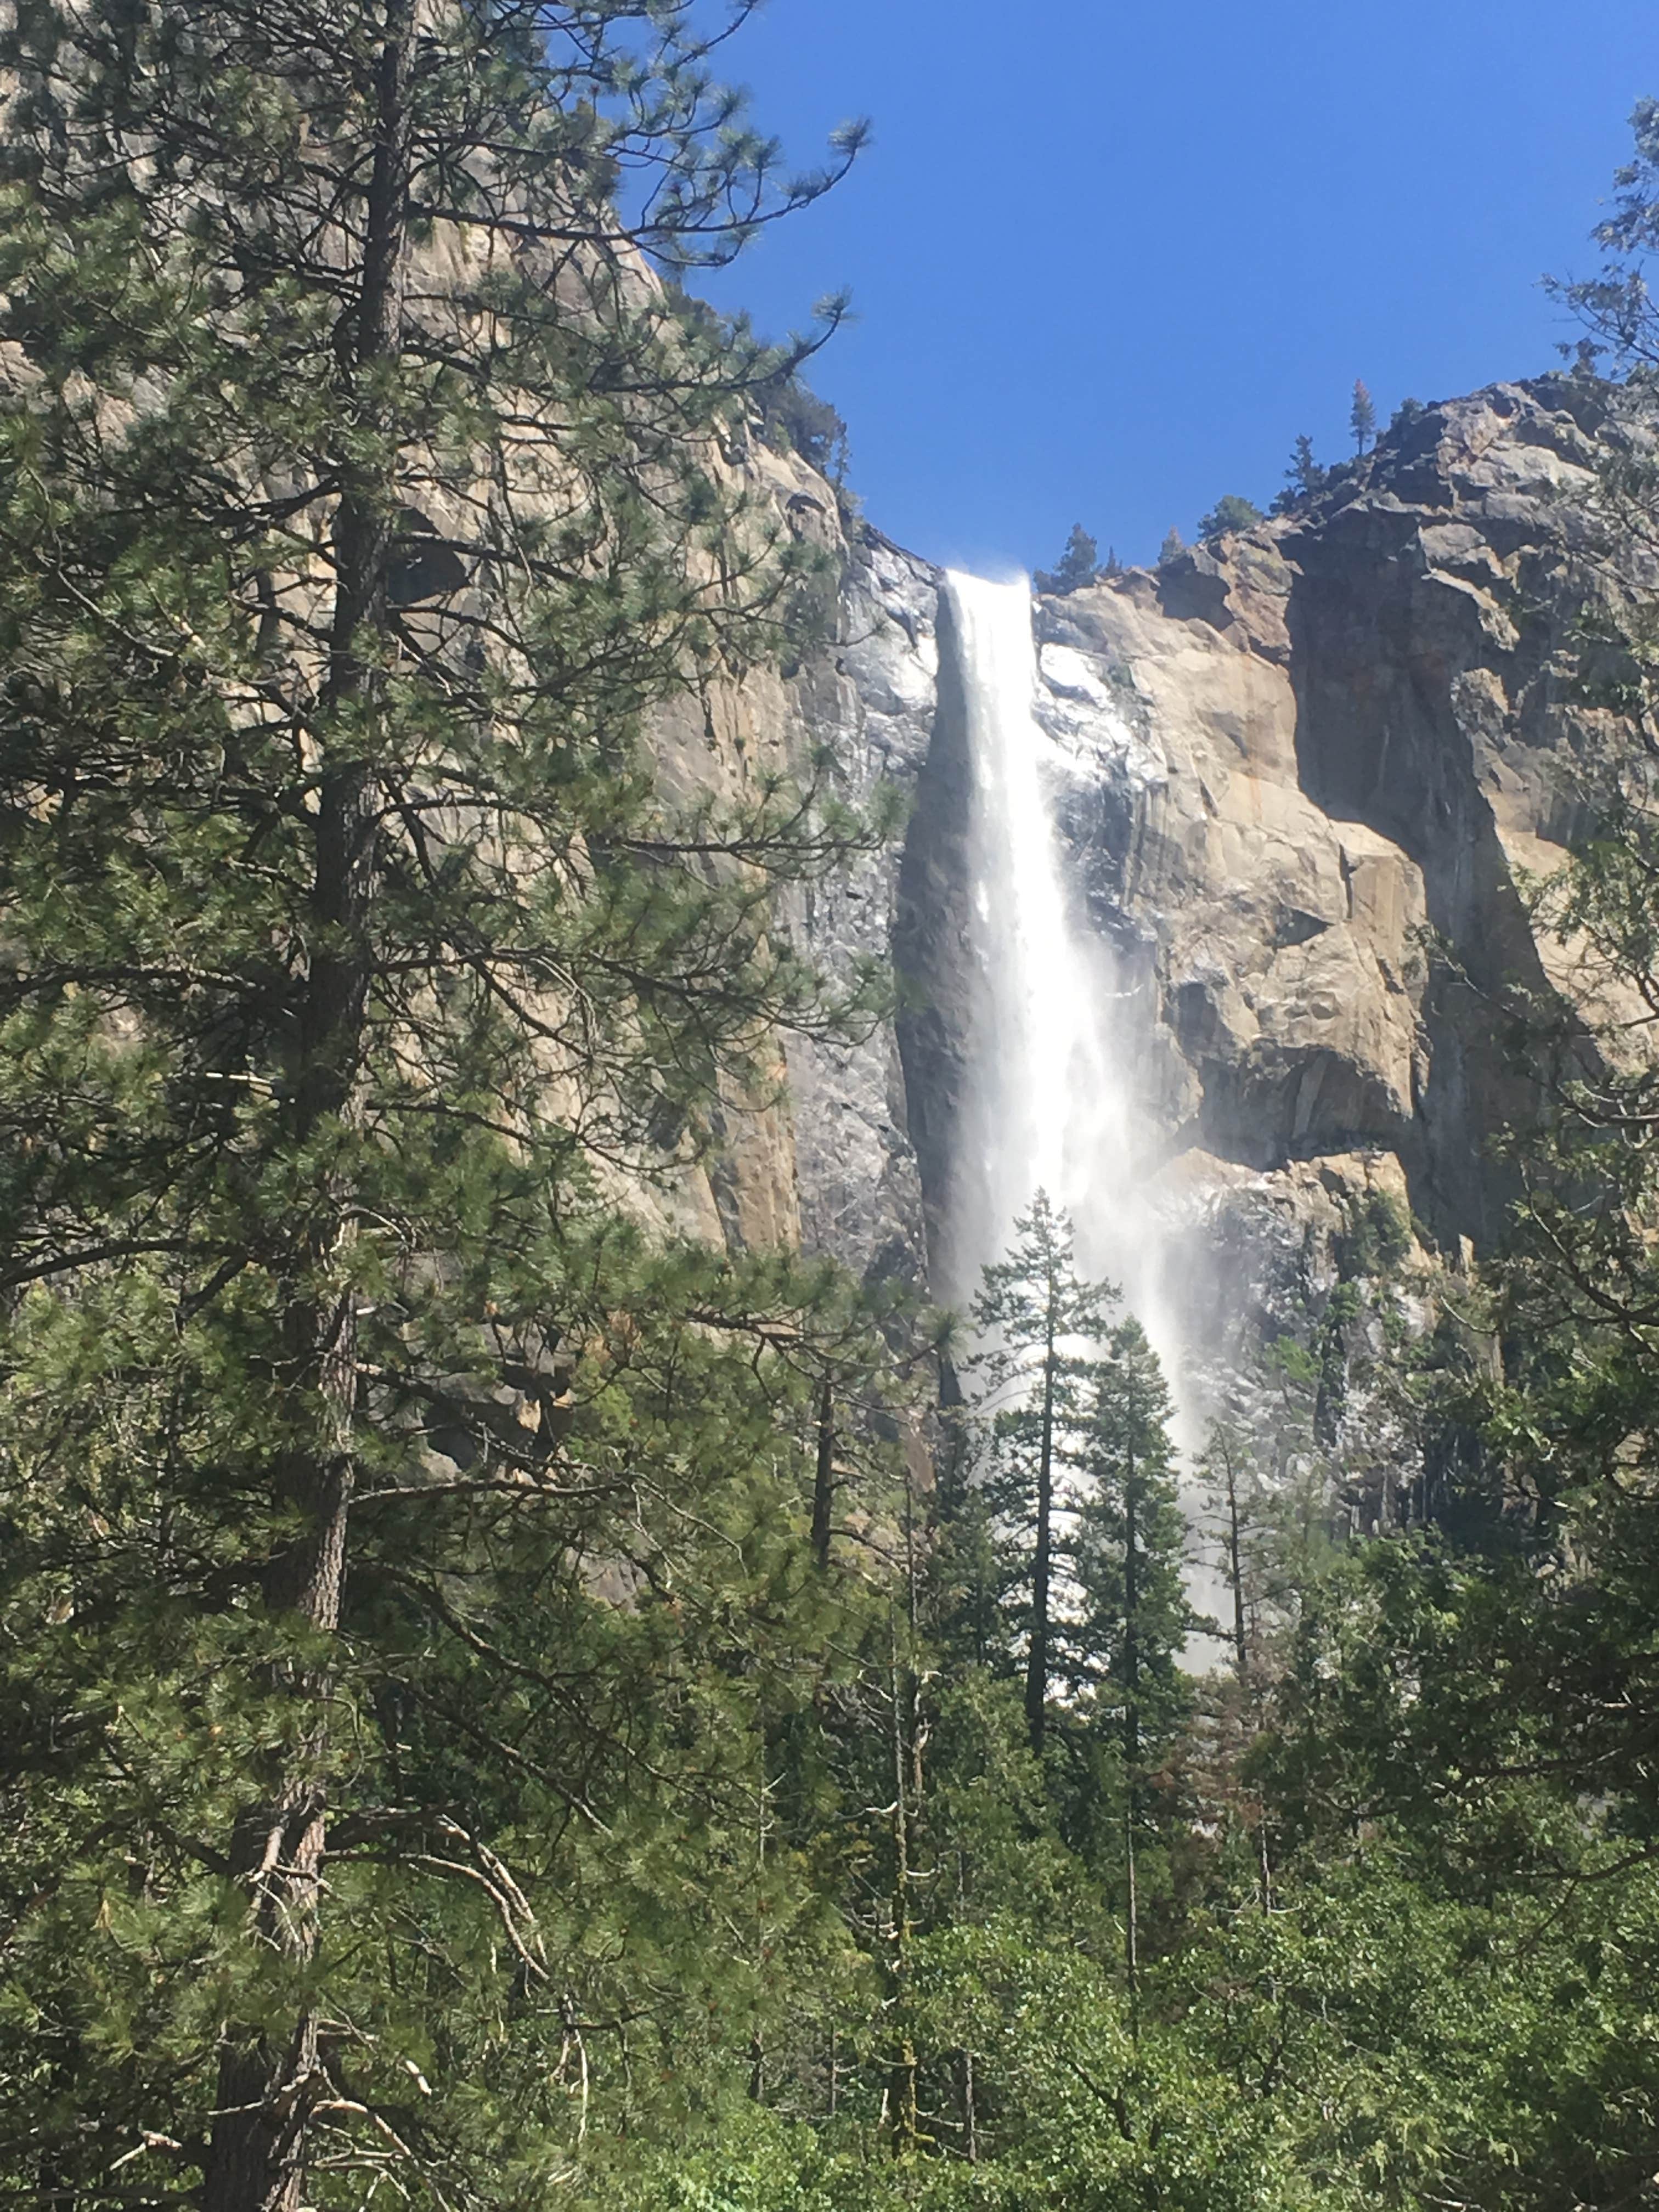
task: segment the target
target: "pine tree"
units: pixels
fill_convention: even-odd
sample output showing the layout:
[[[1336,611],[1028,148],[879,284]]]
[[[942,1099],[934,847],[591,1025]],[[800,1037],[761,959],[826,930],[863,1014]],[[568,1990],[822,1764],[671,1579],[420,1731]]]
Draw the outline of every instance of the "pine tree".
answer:
[[[986,1379],[979,1406],[993,1418],[993,1510],[1011,1545],[1018,1586],[1029,1593],[1025,1611],[1024,1711],[1030,1747],[1041,1753],[1045,1738],[1053,1662],[1052,1626],[1060,1479],[1078,1460],[1093,1348],[1105,1334],[1107,1304],[1116,1295],[1108,1284],[1085,1281],[1076,1273],[1071,1224],[1039,1189],[1029,1213],[1016,1220],[1014,1243],[1006,1258],[987,1267],[972,1308],[973,1322],[988,1343],[974,1364]]]
[[[1285,471],[1285,491],[1279,495],[1286,511],[1299,501],[1315,496],[1325,487],[1329,473],[1317,460],[1311,437],[1304,433],[1297,436],[1290,461]]]
[[[1173,1408],[1156,1354],[1138,1322],[1127,1318],[1116,1326],[1092,1376],[1085,1449],[1086,1482],[1079,1495],[1070,1555],[1079,1602],[1064,1638],[1073,1680],[1087,1697],[1094,1732],[1116,1731],[1122,1762],[1126,1967],[1132,1996],[1139,1982],[1138,1855],[1146,1813],[1146,1773],[1176,1738],[1190,1711],[1190,1691],[1178,1659],[1198,1621],[1186,1596],[1182,1571],[1187,1531],[1176,1490],[1169,1425]]]
[[[1075,1534],[1069,1549],[1080,1603],[1066,1633],[1067,1657],[1079,1689],[1108,1696],[1121,1714],[1131,1715],[1136,1744],[1153,1753],[1168,1747],[1188,1709],[1176,1664],[1196,1620],[1184,1590],[1186,1525],[1177,1492],[1170,1425],[1173,1407],[1158,1358],[1139,1322],[1130,1318],[1115,1327],[1091,1376],[1084,1456],[1087,1483],[1079,1492]]]
[[[1269,1680],[1263,1646],[1264,1613],[1271,1616],[1277,1578],[1272,1553],[1272,1516],[1265,1510],[1251,1438],[1239,1429],[1220,1420],[1213,1423],[1195,1474],[1206,1516],[1203,1528],[1220,1570],[1226,1605],[1219,1627],[1226,1643],[1232,1681],[1217,1695],[1215,1756],[1220,1796],[1230,1816],[1237,1813],[1244,1797],[1239,1825],[1252,1835],[1263,1910],[1270,1909],[1273,1892],[1271,1843],[1261,1807],[1243,1792],[1242,1771],[1244,1757],[1261,1725]]]
[[[1079,524],[1073,525],[1065,549],[1054,571],[1036,571],[1032,580],[1037,592],[1054,595],[1067,595],[1097,581],[1101,574],[1097,541]]]
[[[1178,559],[1187,550],[1185,543],[1177,529],[1173,526],[1166,533],[1159,551],[1158,565],[1162,568]]]
[[[1200,538],[1207,540],[1248,530],[1264,519],[1261,510],[1243,495],[1229,494],[1222,496],[1212,508],[1201,518],[1199,526]]]
[[[1375,404],[1365,384],[1357,380],[1354,386],[1350,416],[1351,429],[1354,438],[1356,454],[1363,456],[1374,441],[1376,420]]]
[[[743,498],[722,450],[740,442],[750,386],[784,364],[684,312],[649,266],[718,258],[830,179],[779,180],[775,153],[712,82],[690,9],[165,4],[143,18],[29,9],[0,56],[12,77],[0,234],[8,381],[0,399],[0,847],[8,891],[0,1146],[9,1351],[0,1413],[8,1824],[3,2079],[25,2085],[28,2191],[103,2202],[108,2176],[219,2212],[358,2203],[382,2173],[471,2203],[501,2201],[501,2174],[556,2175],[592,2114],[633,2094],[619,2038],[683,2040],[690,1991],[710,2023],[762,2001],[755,1958],[726,1944],[706,1869],[743,1865],[761,1718],[803,1695],[828,1611],[799,1604],[822,1376],[860,1365],[864,1322],[824,1276],[784,1261],[652,1248],[616,1214],[617,1176],[693,1155],[721,1101],[757,1096],[772,1026],[856,1027],[857,1000],[831,1004],[774,925],[773,892],[859,842],[827,790],[758,779],[726,806],[675,811],[655,790],[640,732],[657,705],[780,649],[814,596],[813,560]]]

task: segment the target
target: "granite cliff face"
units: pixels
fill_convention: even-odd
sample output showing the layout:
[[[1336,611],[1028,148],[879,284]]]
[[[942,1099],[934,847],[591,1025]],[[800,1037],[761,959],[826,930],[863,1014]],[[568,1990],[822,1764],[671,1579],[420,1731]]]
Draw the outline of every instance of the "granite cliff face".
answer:
[[[881,782],[915,791],[932,744],[938,686],[938,571],[861,525],[848,529],[836,491],[802,460],[756,441],[740,465],[750,491],[770,504],[789,532],[822,549],[839,584],[830,643],[788,671],[764,669],[680,700],[652,732],[659,771],[671,793],[736,795],[751,774],[783,766],[800,771],[820,750],[830,753],[841,795],[860,808]],[[890,1023],[853,1048],[792,1038],[778,1057],[784,1100],[726,1099],[718,1121],[712,1157],[687,1173],[671,1199],[653,1199],[669,1224],[718,1242],[756,1247],[788,1243],[832,1255],[859,1273],[927,1283],[927,1233],[896,1034]],[[903,845],[900,840],[790,900],[783,919],[824,973],[845,977],[861,957],[890,960]]]
[[[1426,410],[1304,508],[1169,562],[1036,605],[1044,727],[1077,897],[1115,950],[1132,1001],[1128,1036],[1153,1138],[1146,1165],[1165,1194],[1172,1233],[1194,1242],[1193,1333],[1219,1350],[1253,1308],[1264,1321],[1292,1277],[1316,1291],[1355,1198],[1387,1192],[1452,1265],[1500,1233],[1507,1189],[1490,1139],[1533,1109],[1533,1076],[1492,1011],[1499,987],[1563,980],[1557,953],[1534,941],[1516,879],[1559,861],[1567,826],[1557,764],[1604,734],[1571,692],[1568,647],[1596,549],[1589,508],[1601,409],[1594,387],[1563,380],[1500,387]],[[935,573],[866,528],[843,537],[832,498],[797,467],[795,488],[845,568],[839,643],[744,709],[787,748],[829,738],[852,797],[887,776],[912,798],[902,842],[805,902],[795,924],[830,967],[860,950],[891,950],[908,999],[896,1024],[855,1051],[792,1050],[793,1200],[803,1239],[863,1267],[940,1280],[948,1253],[974,997],[964,844],[969,786],[960,674]]]

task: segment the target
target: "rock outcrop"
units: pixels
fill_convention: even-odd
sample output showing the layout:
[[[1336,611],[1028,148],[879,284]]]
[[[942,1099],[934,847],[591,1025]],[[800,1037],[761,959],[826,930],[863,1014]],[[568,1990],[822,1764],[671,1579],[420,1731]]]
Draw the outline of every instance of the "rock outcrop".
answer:
[[[1042,722],[1053,746],[1075,890],[1133,989],[1133,1046],[1171,1215],[1213,1253],[1192,1327],[1218,1346],[1249,1305],[1269,1310],[1285,1271],[1318,1272],[1354,1204],[1382,1190],[1450,1260],[1501,1235],[1509,1190],[1492,1139],[1534,1110],[1534,1078],[1496,1009],[1507,989],[1563,981],[1558,950],[1534,938],[1521,880],[1558,864],[1571,823],[1559,764],[1606,738],[1599,717],[1574,696],[1571,646],[1598,552],[1591,501],[1603,403],[1592,383],[1566,379],[1502,386],[1423,411],[1295,513],[1037,607]],[[925,1279],[947,1230],[972,996],[964,849],[969,781],[958,678],[935,573],[863,526],[842,538],[833,503],[818,499],[845,573],[840,642],[751,706],[787,749],[828,741],[854,800],[884,776],[904,787],[912,810],[902,842],[804,902],[795,924],[826,965],[890,950],[908,992],[898,1021],[854,1050],[792,1049],[793,1182],[801,1236],[860,1267]]]
[[[840,798],[864,814],[880,784],[915,792],[933,742],[939,675],[937,570],[846,515],[836,491],[803,461],[756,441],[742,465],[749,490],[769,503],[789,532],[821,549],[839,583],[830,641],[792,668],[753,670],[740,684],[716,681],[703,695],[688,694],[659,718],[652,738],[664,786],[672,796],[738,798],[752,775],[786,769],[805,783],[823,758]],[[783,1097],[724,1099],[708,1157],[644,1204],[665,1224],[735,1246],[804,1245],[872,1278],[899,1277],[927,1289],[927,1265],[921,1186],[908,1133],[908,1110],[895,1026],[889,1021],[852,1046],[792,1037],[779,1055]],[[783,920],[822,971],[836,981],[850,981],[862,961],[890,961],[902,836],[788,899]]]

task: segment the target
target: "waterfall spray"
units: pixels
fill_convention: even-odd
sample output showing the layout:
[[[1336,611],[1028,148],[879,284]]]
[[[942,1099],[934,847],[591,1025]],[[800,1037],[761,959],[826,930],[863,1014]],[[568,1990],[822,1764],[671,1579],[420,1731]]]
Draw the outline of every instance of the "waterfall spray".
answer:
[[[1131,1081],[1133,1007],[1114,948],[1089,926],[1068,884],[1055,802],[1074,766],[1040,726],[1035,711],[1038,676],[1027,580],[996,583],[952,572],[946,583],[957,643],[973,779],[969,860],[978,988],[953,1238],[958,1299],[970,1292],[981,1267],[1011,1243],[1014,1220],[1040,1187],[1072,1217],[1081,1270],[1116,1284],[1158,1352],[1180,1410],[1186,1396],[1184,1366],[1169,1279],[1169,1239],[1148,1192],[1150,1143]]]

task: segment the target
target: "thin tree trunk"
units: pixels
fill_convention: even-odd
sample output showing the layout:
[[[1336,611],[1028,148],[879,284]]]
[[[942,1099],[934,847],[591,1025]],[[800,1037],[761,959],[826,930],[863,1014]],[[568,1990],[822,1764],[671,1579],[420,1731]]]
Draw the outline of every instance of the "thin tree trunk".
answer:
[[[1126,1538],[1125,1583],[1125,1760],[1126,1968],[1132,2034],[1139,2034],[1139,1941],[1136,1850],[1139,1757],[1138,1617],[1139,1601],[1137,1499],[1134,1458],[1132,1449],[1126,1462],[1125,1497]]]
[[[757,1984],[763,1981],[767,1948],[767,1932],[758,1904],[765,1889],[768,1832],[768,1787],[763,1766],[757,1793],[756,1890],[757,1906],[754,1960]],[[751,2035],[749,2094],[752,2102],[763,2103],[766,2091],[766,2059],[763,2028],[757,2021]]]
[[[1241,1527],[1236,1473],[1231,1450],[1224,1442],[1222,1448],[1229,1517],[1229,1572],[1233,1601],[1235,1662],[1238,1682],[1243,1692],[1249,1689],[1249,1655],[1246,1613],[1243,1588]]]
[[[1231,1450],[1224,1441],[1221,1448],[1229,1520],[1228,1556],[1234,1615],[1233,1637],[1236,1673],[1247,1714],[1253,1705],[1246,1607],[1243,1585],[1242,1534],[1237,1475]],[[1270,1850],[1265,1817],[1258,1807],[1256,1830],[1261,1907],[1264,1912],[1271,1911],[1273,1889]]]
[[[890,1999],[896,2017],[897,2034],[887,2097],[895,2156],[907,2156],[916,2149],[919,2133],[918,2060],[907,2014],[911,1942],[910,1898],[911,1847],[909,1753],[905,1740],[903,1717],[907,1702],[902,1688],[896,1620],[890,1623],[891,1651],[890,1674],[895,1791],[893,1817],[895,1872]]]
[[[1135,1832],[1136,1795],[1132,1779],[1127,1795],[1124,1820],[1126,1879],[1126,1912],[1125,1937],[1126,1980],[1129,2001],[1131,2037],[1138,2039],[1139,2029],[1139,1996],[1138,1929],[1138,1880]]]
[[[263,1595],[272,1613],[299,1615],[311,1630],[331,1633],[339,1626],[345,1576],[347,1520],[355,1474],[353,1427],[358,1367],[350,1290],[323,1291],[349,1234],[343,1192],[326,1190],[300,1234],[295,1281],[283,1322],[284,1376],[295,1401],[316,1406],[316,1434],[279,1468],[275,1504],[301,1531],[266,1571]],[[356,1086],[372,969],[368,936],[375,876],[374,768],[356,756],[327,763],[319,787],[312,894],[312,961],[297,1026],[286,1136],[297,1147],[331,1117],[349,1114]],[[321,2081],[318,2021],[304,2013],[284,2044],[227,2027],[200,2203],[203,2212],[300,2212],[309,2125]],[[329,1680],[321,1673],[293,1674],[286,1686],[313,1707],[313,1723],[265,1797],[237,1826],[231,1863],[249,1895],[251,1930],[298,1968],[315,1954],[325,1835]],[[341,337],[342,368],[349,376],[397,351],[407,201],[407,88],[412,45],[410,0],[388,0],[385,39],[376,67],[374,154],[364,215],[364,246],[357,313]],[[325,722],[346,704],[371,701],[379,684],[377,640],[384,633],[392,506],[382,486],[360,481],[343,489],[334,522],[335,605],[322,705]]]
[[[1052,1570],[1053,1453],[1056,1385],[1055,1290],[1051,1279],[1048,1291],[1036,1509],[1036,1540],[1033,1573],[1031,1620],[1024,1705],[1029,1741],[1033,1753],[1042,1755],[1046,1733],[1051,1573]]]
[[[820,1573],[827,1573],[830,1566],[835,1490],[834,1465],[836,1438],[832,1382],[827,1375],[822,1382],[818,1401],[817,1450],[811,1541],[814,1563]]]
[[[964,2046],[962,2054],[963,2134],[965,2160],[971,2166],[978,2163],[979,2148],[975,2072],[973,2050]],[[959,1849],[957,1855],[957,1911],[958,1922],[966,1925],[968,1891],[965,1856]]]
[[[1268,1832],[1265,1815],[1258,1814],[1257,1834],[1261,1907],[1264,1916],[1273,1911],[1273,1873]]]

